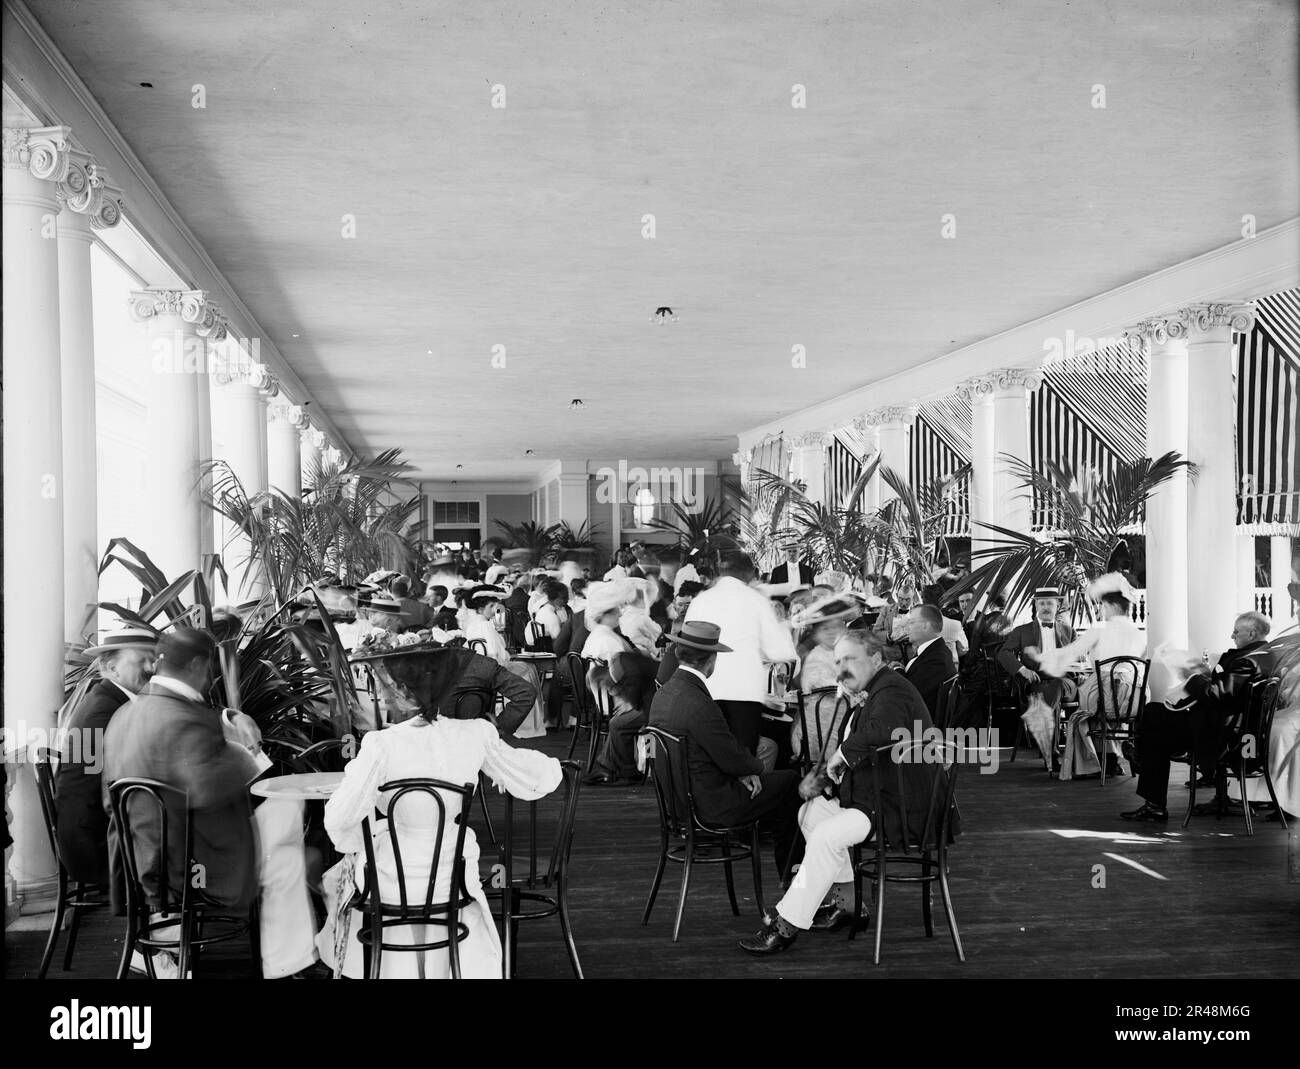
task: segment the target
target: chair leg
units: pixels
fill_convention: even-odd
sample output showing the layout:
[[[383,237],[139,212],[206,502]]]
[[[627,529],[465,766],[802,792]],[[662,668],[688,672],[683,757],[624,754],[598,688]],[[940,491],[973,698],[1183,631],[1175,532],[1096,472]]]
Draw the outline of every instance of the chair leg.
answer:
[[[959,962],[964,963],[964,952],[952,904],[947,875],[947,861],[946,856],[941,855],[938,860],[939,879],[941,895],[947,921],[954,946]]]
[[[515,935],[516,928],[514,915],[518,910],[517,893],[513,885],[502,888],[502,899],[503,911],[502,915],[503,979],[513,979],[514,965]]]
[[[731,855],[729,838],[725,835],[722,840],[720,848],[723,859],[723,866],[727,891],[730,904],[734,916],[739,916],[740,914],[735,892],[733,866]]]
[[[582,713],[581,709],[575,708],[575,712],[572,735],[566,760],[572,760],[577,745],[577,741],[583,728]]]
[[[487,794],[484,781],[484,774],[480,771],[479,778],[479,788],[478,792],[481,809],[485,824],[485,830],[492,845],[496,845],[498,841],[496,837],[488,804],[486,800]]]
[[[135,944],[138,932],[134,907],[128,906],[127,928],[124,938],[123,949],[116,976],[116,980],[122,980],[127,977],[132,956],[135,949]]]
[[[250,907],[249,918],[249,941],[254,979],[263,979],[260,931],[260,902],[256,898]]]
[[[193,911],[186,911],[181,914],[179,929],[177,975],[179,979],[185,979],[190,966],[191,958],[191,942],[192,934],[191,927],[194,921]]]
[[[922,877],[920,883],[922,898],[922,911],[926,937],[933,937],[932,898],[931,862],[924,859],[921,866]]]
[[[1189,783],[1190,781],[1188,804],[1181,827],[1185,829],[1188,825],[1195,808],[1196,791],[1199,771],[1194,754],[1189,761]]]
[[[1241,803],[1248,837],[1253,837],[1253,816],[1250,802],[1248,798],[1248,794],[1246,780],[1238,776],[1238,783],[1241,795]],[[75,923],[75,913],[74,915],[74,925]]]
[[[852,855],[852,862],[854,895],[853,922],[849,928],[848,940],[852,941],[861,927],[862,905],[862,876],[859,870],[860,856],[856,851]]]
[[[683,865],[683,873],[673,934],[673,941],[677,943],[678,940],[688,894],[689,884],[695,844],[692,836],[688,836],[686,844]]]
[[[584,979],[584,977],[575,944],[568,907],[568,884],[567,871],[559,875],[557,882],[557,904],[561,928],[570,962],[576,979]]]
[[[669,846],[667,835],[661,831],[661,850],[656,870],[643,915],[642,926],[647,926],[659,890],[666,866]]]
[[[459,909],[453,909],[450,913],[450,921],[448,927],[448,949],[451,979],[462,979],[462,971],[459,950]]]
[[[38,973],[38,979],[44,979],[50,965],[61,930],[67,907],[68,898],[66,873],[60,868],[58,879],[55,916],[47,941]]]
[[[373,980],[380,980],[383,930],[377,902],[373,905],[373,913],[371,919],[371,929],[372,943],[368,977]]]
[[[874,951],[873,963],[879,965],[880,959],[883,927],[884,901],[886,882],[886,862],[883,853],[878,854],[876,878],[874,887],[875,895],[875,918]]]
[[[84,888],[79,884],[73,899],[71,921],[69,929],[67,946],[65,951],[63,963],[63,971],[69,971],[71,967],[80,924],[84,910],[82,906],[84,894]]]
[[[759,845],[758,825],[756,824],[752,827],[750,849],[757,907],[761,917],[766,913],[762,885],[762,860]]]

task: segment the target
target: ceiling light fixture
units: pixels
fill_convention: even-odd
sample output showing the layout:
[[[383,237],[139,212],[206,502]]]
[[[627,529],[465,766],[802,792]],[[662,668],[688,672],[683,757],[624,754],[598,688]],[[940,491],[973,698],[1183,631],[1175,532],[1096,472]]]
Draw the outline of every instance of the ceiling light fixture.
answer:
[[[585,408],[584,403],[582,399],[578,398],[575,398],[570,401],[568,408],[575,410]]]
[[[535,453],[535,451],[531,449],[528,449],[524,451],[526,456],[533,456]]]
[[[655,311],[651,318],[651,322],[661,325],[670,322],[674,323],[678,321],[678,318],[670,307],[666,306],[660,306]]]
[[[294,333],[290,336],[295,339],[296,339],[300,337],[300,333]]]
[[[464,465],[459,463],[455,466],[457,470],[462,470],[464,466]]]

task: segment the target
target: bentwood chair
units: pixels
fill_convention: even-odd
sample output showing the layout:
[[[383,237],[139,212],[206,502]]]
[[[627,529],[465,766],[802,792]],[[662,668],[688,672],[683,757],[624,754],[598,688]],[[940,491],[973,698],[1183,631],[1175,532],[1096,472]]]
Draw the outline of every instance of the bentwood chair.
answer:
[[[1096,746],[1101,768],[1100,781],[1104,786],[1108,762],[1107,742],[1133,742],[1137,715],[1145,705],[1147,682],[1150,666],[1150,660],[1128,656],[1117,656],[1096,662],[1097,698],[1098,703],[1095,727],[1090,728],[1088,734]]]
[[[61,759],[59,754],[47,748],[40,748],[35,751],[34,770],[43,818],[49,842],[57,867],[57,883],[55,913],[38,972],[38,979],[45,979],[67,914],[72,911],[62,970],[70,970],[82,915],[85,911],[105,906],[106,885],[71,880],[65,864],[57,835],[57,803],[54,770],[54,762]]]
[[[564,658],[573,696],[574,727],[569,750],[565,759],[572,760],[577,747],[579,736],[585,732],[588,736],[587,755],[583,766],[584,774],[590,774],[593,768],[600,740],[608,731],[608,719],[602,701],[587,684],[587,674],[591,664],[578,653],[571,651]]]
[[[471,687],[455,693],[453,705],[453,719],[486,719],[495,724],[496,691],[489,687]],[[487,787],[484,776],[481,772],[479,776],[478,796],[487,834],[491,843],[496,844],[497,838],[487,800]]]
[[[1214,814],[1217,820],[1229,811],[1230,803],[1227,790],[1228,778],[1237,779],[1242,799],[1241,807],[1248,837],[1253,837],[1253,817],[1247,782],[1260,776],[1258,765],[1262,761],[1264,778],[1273,802],[1277,804],[1267,769],[1267,750],[1274,711],[1278,700],[1280,682],[1276,677],[1254,680],[1238,695],[1215,746],[1213,770],[1216,797],[1209,803],[1196,806],[1197,775],[1196,754],[1205,753],[1207,740],[1193,739],[1188,805],[1182,826],[1186,828],[1193,813],[1200,815]]]
[[[127,930],[116,979],[125,979],[133,951],[141,950],[150,979],[156,979],[152,957],[156,951],[176,952],[179,977],[196,975],[202,949],[247,936],[256,978],[261,976],[258,906],[255,898],[247,916],[234,916],[223,906],[206,898],[200,881],[191,877],[199,870],[193,855],[193,814],[185,792],[163,782],[140,778],[121,778],[110,785],[109,794],[127,892]],[[136,837],[148,825],[158,844],[148,872],[140,868]],[[171,834],[176,821],[182,822],[180,864],[175,863],[174,853],[178,838]],[[158,890],[151,895],[143,883],[146,877],[156,884]],[[173,880],[181,885],[179,893],[172,885]]]
[[[466,886],[464,848],[467,822],[465,818],[475,790],[474,784],[457,785],[436,779],[416,778],[390,781],[378,789],[390,795],[386,814],[398,887],[397,902],[385,901],[378,886],[374,843],[369,816],[361,822],[366,861],[365,886],[355,894],[349,906],[362,912],[366,922],[356,936],[362,945],[367,979],[380,979],[382,952],[424,952],[443,949],[448,950],[452,978],[461,979],[459,945],[469,934],[468,926],[460,920],[460,913],[474,901]],[[394,816],[405,799],[421,795],[429,798],[435,806],[436,822],[432,843],[433,851],[423,902],[412,902],[408,896],[401,842]],[[445,938],[413,943],[385,942],[384,933],[396,927],[436,927],[445,930]],[[435,890],[441,863],[448,844],[448,821],[455,827],[449,897],[444,901],[435,901]]]
[[[685,741],[660,729],[648,726],[639,735],[647,737],[647,772],[653,780],[660,821],[660,854],[642,921],[643,926],[648,924],[668,861],[682,865],[683,871],[672,941],[678,941],[688,894],[692,867],[696,864],[721,864],[724,870],[727,892],[733,915],[741,915],[735,892],[733,865],[747,859],[751,861],[758,912],[764,913],[757,820],[741,825],[722,827],[704,822],[696,812]]]
[[[854,894],[854,924],[849,927],[850,940],[862,927],[862,879],[869,879],[873,886],[874,916],[874,963],[879,965],[883,932],[885,889],[888,883],[919,883],[925,936],[933,937],[932,886],[938,883],[951,938],[959,962],[966,960],[948,886],[948,852],[956,806],[956,789],[960,764],[972,761],[955,743],[917,740],[900,752],[895,742],[879,747],[867,759],[873,769],[875,827],[867,846],[875,845],[871,855],[864,858],[864,843],[853,846]],[[924,821],[918,833],[908,827],[906,817],[907,807],[906,768],[915,762],[934,769],[928,789],[928,801]],[[887,809],[882,784],[887,776],[893,779],[895,791]],[[901,829],[896,839],[889,836],[888,828]]]
[[[839,696],[837,687],[824,687],[805,693],[801,691],[798,695],[797,710],[801,735],[797,761],[805,775],[819,760],[825,760],[827,748],[833,748],[838,738],[839,726],[848,709],[847,700]],[[813,743],[816,747],[817,761],[813,757]],[[824,718],[829,707],[829,719]]]
[[[955,674],[942,682],[938,691],[934,721],[936,727],[945,730],[954,723],[959,695],[958,686],[958,676]]]
[[[1014,718],[1013,735],[1015,743],[1011,748],[1010,762],[1014,763],[1022,745],[1027,746],[1034,744],[1020,716],[1025,707],[1024,688],[1018,676],[1009,675],[997,659],[996,654],[1000,644],[984,644],[977,655],[982,659],[982,674],[986,687],[987,721],[990,731],[1005,719]],[[1050,768],[1050,755],[1043,755]]]
[[[564,790],[560,814],[547,866],[544,872],[539,872],[538,801],[528,801],[528,875],[515,876],[514,799],[508,792],[505,796],[504,832],[501,851],[502,881],[498,887],[495,879],[485,893],[489,899],[500,898],[502,903],[503,976],[513,979],[517,954],[517,930],[520,923],[557,917],[575,978],[584,979],[572,932],[569,910],[569,863],[582,775],[580,767],[575,761],[562,761]],[[525,910],[525,904],[539,907]]]
[[[1250,723],[1247,728],[1252,734],[1255,754],[1252,759],[1243,751],[1243,761],[1240,782],[1244,798],[1247,792],[1245,783],[1262,777],[1268,794],[1283,829],[1287,830],[1286,814],[1279,802],[1271,774],[1272,730],[1280,695],[1281,680],[1277,677],[1272,677],[1264,681],[1258,707],[1259,719]]]

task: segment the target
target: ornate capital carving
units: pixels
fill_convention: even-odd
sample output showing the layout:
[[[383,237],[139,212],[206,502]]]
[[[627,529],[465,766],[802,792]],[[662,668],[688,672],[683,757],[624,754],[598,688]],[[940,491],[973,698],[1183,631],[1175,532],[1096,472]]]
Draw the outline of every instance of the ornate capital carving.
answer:
[[[859,417],[869,425],[879,428],[892,424],[899,424],[905,427],[910,427],[915,421],[919,410],[917,405],[886,405],[875,409]]]
[[[220,341],[226,337],[226,320],[219,307],[209,301],[206,292],[201,290],[173,290],[158,288],[132,292],[128,298],[129,312],[135,321],[144,323],[161,316],[177,316],[184,322],[193,326],[195,334],[212,341]]]
[[[993,370],[988,376],[993,382],[995,391],[999,390],[1004,391],[1019,389],[1031,392],[1041,387],[1044,381],[1044,372],[1038,368],[1026,368],[1014,367]]]
[[[965,401],[973,403],[979,400],[992,398],[996,388],[996,383],[992,374],[972,377],[959,384],[956,389],[957,395]]]
[[[1162,345],[1171,340],[1187,339],[1192,333],[1205,333],[1217,327],[1228,326],[1233,332],[1242,333],[1251,329],[1254,319],[1254,305],[1246,302],[1207,302],[1189,305],[1171,314],[1147,318],[1124,332],[1125,338],[1140,343],[1148,350],[1152,344]]]
[[[324,432],[317,428],[308,425],[302,432],[302,440],[310,447],[321,451],[325,447],[326,440]]]
[[[342,458],[342,452],[331,444],[324,448],[322,455],[323,459],[327,464],[334,465],[339,464]]]
[[[301,431],[309,427],[310,423],[305,410],[300,406],[292,404],[285,400],[279,400],[268,405],[267,410],[268,422],[274,424],[284,424],[297,430]]]
[[[67,177],[71,163],[71,128],[63,126],[33,128],[13,127],[3,129],[3,167],[26,170],[35,179],[59,183]]]
[[[786,440],[791,449],[816,448],[825,448],[829,441],[830,436],[827,432],[819,431],[812,431],[793,435]]]
[[[275,396],[279,392],[276,380],[266,365],[255,361],[242,361],[234,363],[224,362],[216,369],[215,378],[220,385],[241,385],[250,386],[268,396]]]
[[[93,229],[106,229],[115,226],[122,216],[121,190],[110,184],[107,172],[84,150],[74,147],[71,151],[66,176],[58,183],[56,194],[61,204],[70,211],[88,216]]]

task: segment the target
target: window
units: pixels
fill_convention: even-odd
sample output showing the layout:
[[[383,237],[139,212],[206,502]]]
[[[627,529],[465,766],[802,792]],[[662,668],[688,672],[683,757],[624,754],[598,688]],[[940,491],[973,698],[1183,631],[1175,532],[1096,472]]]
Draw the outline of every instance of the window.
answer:
[[[655,496],[649,489],[642,487],[635,494],[633,500],[634,505],[633,512],[636,527],[642,528],[648,527],[654,515],[654,509],[656,502]]]
[[[452,526],[477,526],[480,522],[480,503],[476,501],[433,501],[433,522],[435,527]]]

